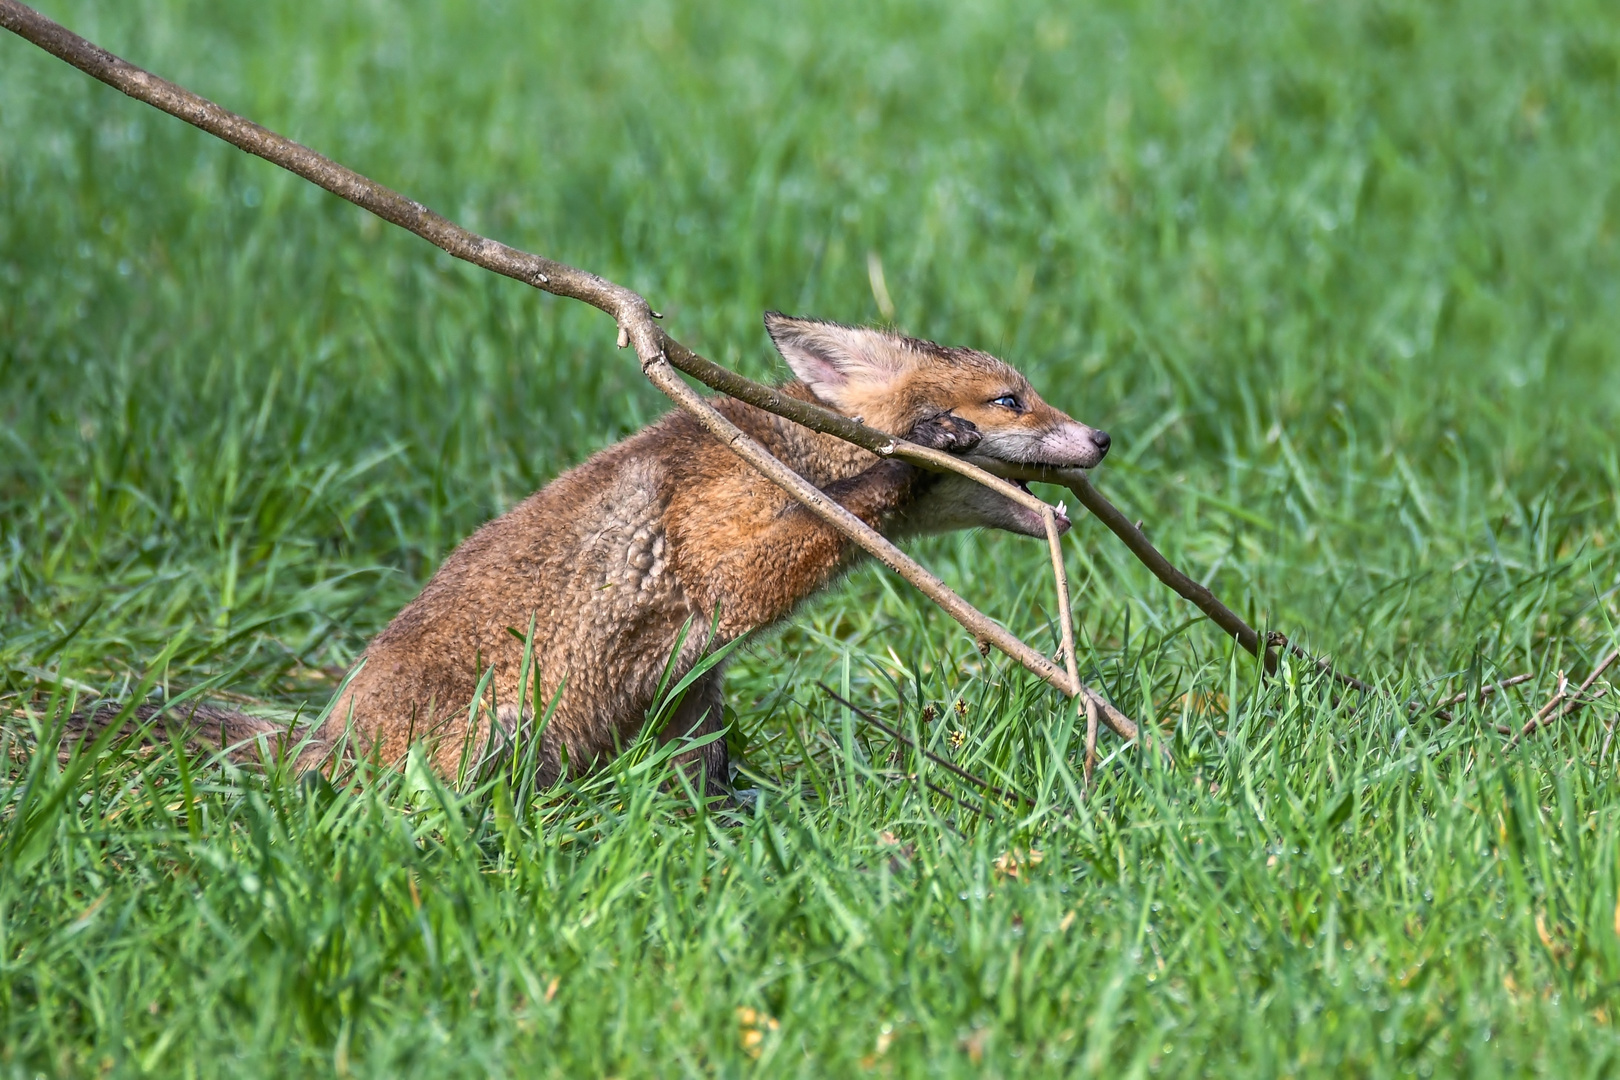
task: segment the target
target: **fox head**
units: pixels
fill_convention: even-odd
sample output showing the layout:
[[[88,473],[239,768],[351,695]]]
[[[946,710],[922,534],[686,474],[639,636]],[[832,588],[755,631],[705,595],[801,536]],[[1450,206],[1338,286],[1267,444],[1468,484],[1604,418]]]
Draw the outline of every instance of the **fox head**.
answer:
[[[948,411],[975,424],[983,438],[973,453],[1010,463],[1091,469],[1102,460],[1111,442],[1107,433],[1080,423],[1042,400],[1018,371],[997,358],[976,350],[943,346],[893,333],[767,312],[764,323],[776,347],[794,373],[819,401],[837,412],[901,437],[917,422]],[[948,474],[929,488],[901,526],[905,531],[930,532],[989,526],[1035,537],[1046,535],[1040,515],[964,477]],[[1066,530],[1069,521],[1060,515],[1059,526]]]

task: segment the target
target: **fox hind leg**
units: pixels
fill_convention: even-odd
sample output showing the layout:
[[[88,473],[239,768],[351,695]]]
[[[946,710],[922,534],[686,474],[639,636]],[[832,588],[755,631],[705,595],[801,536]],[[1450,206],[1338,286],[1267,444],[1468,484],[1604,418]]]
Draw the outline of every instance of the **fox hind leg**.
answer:
[[[721,732],[724,725],[722,702],[723,677],[719,669],[712,669],[688,687],[683,699],[658,735],[662,745],[681,738],[695,739]],[[724,737],[717,737],[703,746],[679,753],[674,759],[677,767],[682,768],[695,788],[706,797],[728,796],[730,792],[728,751]]]

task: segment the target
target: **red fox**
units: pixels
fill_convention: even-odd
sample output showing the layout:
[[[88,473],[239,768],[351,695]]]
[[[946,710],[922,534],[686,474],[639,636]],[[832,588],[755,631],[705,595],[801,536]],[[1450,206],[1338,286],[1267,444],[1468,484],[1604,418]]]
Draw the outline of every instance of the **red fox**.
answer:
[[[637,736],[666,678],[671,686],[719,646],[778,622],[854,562],[860,551],[706,433],[690,415],[677,411],[577,466],[474,533],[451,554],[422,591],[372,640],[320,729],[307,733],[304,765],[319,762],[347,731],[364,752],[397,762],[414,738],[429,738],[437,768],[451,779],[466,764],[466,748],[509,747],[533,726],[534,685],[520,696],[525,635],[533,625],[531,674],[541,702],[557,702],[539,737],[537,781],[543,786],[601,763]],[[1090,469],[1107,454],[1109,437],[1046,404],[1015,369],[988,354],[869,329],[767,313],[764,326],[796,378],[782,389],[920,445],[1022,463]],[[720,398],[714,405],[741,429],[868,524],[891,537],[980,526],[1044,537],[1041,516],[963,477],[930,473],[814,432],[734,399]],[[663,741],[721,732],[723,664],[694,681],[659,733]],[[208,744],[228,747],[282,730],[267,721],[212,706],[173,709]],[[716,738],[676,758],[708,796],[725,794],[729,780],[726,742]],[[469,708],[487,673],[483,700],[496,709]],[[161,707],[143,705],[137,716],[148,718]]]

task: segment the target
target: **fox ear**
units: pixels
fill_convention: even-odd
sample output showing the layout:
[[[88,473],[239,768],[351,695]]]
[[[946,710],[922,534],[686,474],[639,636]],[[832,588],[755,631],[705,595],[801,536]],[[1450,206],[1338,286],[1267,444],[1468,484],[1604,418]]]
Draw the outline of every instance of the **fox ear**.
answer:
[[[764,314],[765,325],[777,349],[797,377],[821,400],[835,406],[843,406],[851,390],[869,391],[883,387],[908,368],[906,351],[897,339],[881,331],[843,326],[836,323],[792,317],[774,311]]]

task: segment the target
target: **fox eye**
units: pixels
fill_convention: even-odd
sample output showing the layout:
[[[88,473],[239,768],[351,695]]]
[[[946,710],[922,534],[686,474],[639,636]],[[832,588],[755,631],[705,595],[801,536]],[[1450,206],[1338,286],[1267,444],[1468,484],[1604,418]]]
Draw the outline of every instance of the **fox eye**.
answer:
[[[992,400],[990,404],[1012,409],[1016,411],[1022,411],[1022,404],[1016,396],[1012,394],[1004,394]]]

